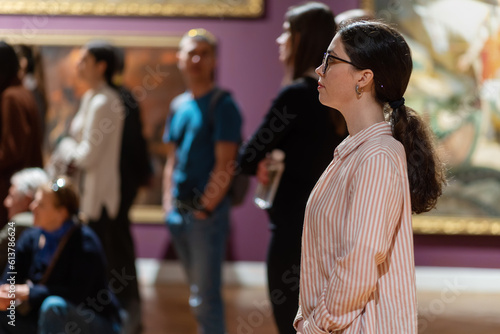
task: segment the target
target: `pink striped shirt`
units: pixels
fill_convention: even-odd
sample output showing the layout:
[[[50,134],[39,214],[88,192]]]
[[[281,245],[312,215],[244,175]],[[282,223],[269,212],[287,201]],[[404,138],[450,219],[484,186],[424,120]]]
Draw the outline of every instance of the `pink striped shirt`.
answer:
[[[393,138],[390,124],[381,122],[345,139],[335,150],[334,158],[318,181],[309,198],[306,209],[302,243],[301,276],[299,309],[295,323],[304,318],[304,334],[336,333],[349,334],[412,334],[417,333],[417,312],[410,194],[408,181],[406,157],[402,144]]]

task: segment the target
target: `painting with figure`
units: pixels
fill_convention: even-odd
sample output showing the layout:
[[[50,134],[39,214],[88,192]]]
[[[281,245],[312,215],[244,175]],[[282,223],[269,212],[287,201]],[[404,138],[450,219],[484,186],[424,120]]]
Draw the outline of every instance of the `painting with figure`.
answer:
[[[406,95],[407,105],[419,112],[429,121],[438,143],[440,155],[449,168],[449,184],[438,204],[437,210],[431,211],[432,215],[476,216],[500,216],[500,2],[496,0],[424,0],[414,1],[373,0],[371,4],[378,18],[393,23],[405,35],[412,51],[414,71]]]
[[[140,204],[146,204],[157,205],[161,204],[161,184],[162,172],[166,154],[162,141],[165,122],[168,114],[170,102],[174,97],[184,91],[184,84],[181,76],[177,68],[176,48],[132,47],[123,48],[125,68],[122,74],[118,77],[118,81],[130,90],[140,105],[143,133],[147,141],[154,171],[154,179],[149,187],[140,193],[136,202]],[[78,109],[80,98],[87,89],[77,75],[76,68],[79,58],[80,48],[71,46],[41,46],[41,53],[45,79],[45,88],[49,106],[46,118],[46,139],[45,156],[49,156],[54,149],[60,136],[65,134],[73,117]]]

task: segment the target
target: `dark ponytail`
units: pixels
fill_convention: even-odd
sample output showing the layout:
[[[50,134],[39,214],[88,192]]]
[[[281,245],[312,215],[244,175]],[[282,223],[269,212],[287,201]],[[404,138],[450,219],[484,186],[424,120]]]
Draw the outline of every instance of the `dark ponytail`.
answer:
[[[405,105],[403,96],[408,84],[412,70],[412,60],[410,50],[406,42],[399,32],[384,23],[373,21],[349,21],[342,24],[339,31],[346,53],[358,69],[370,69],[374,74],[374,82],[375,96],[378,102],[384,106],[391,124],[394,138],[402,143],[406,152],[409,183],[410,187],[412,211],[416,213],[422,213],[431,210],[436,204],[446,180],[444,167],[438,157],[434,148],[432,135],[426,124],[416,112]]]
[[[106,42],[102,41],[92,41],[88,43],[83,47],[95,58],[96,62],[102,61],[106,63],[106,69],[104,73],[104,77],[107,84],[113,88],[118,89],[113,81],[113,77],[118,67],[118,60],[117,56],[116,51],[113,46]]]
[[[401,142],[405,148],[411,196],[412,210],[415,213],[421,213],[429,211],[435,207],[438,198],[442,193],[442,186],[446,183],[444,169],[436,154],[431,133],[428,127],[417,113],[412,109],[403,105],[393,110],[390,114],[390,121],[392,125],[392,130],[394,138]]]

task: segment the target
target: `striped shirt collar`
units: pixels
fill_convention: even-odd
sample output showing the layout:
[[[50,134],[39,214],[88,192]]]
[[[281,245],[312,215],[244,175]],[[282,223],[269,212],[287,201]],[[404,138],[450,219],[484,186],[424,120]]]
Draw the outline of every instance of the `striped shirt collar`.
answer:
[[[335,150],[334,156],[340,159],[346,158],[349,154],[355,150],[361,145],[370,139],[384,135],[392,136],[392,132],[390,123],[383,121],[374,124],[352,136],[348,136],[341,144],[339,144]]]

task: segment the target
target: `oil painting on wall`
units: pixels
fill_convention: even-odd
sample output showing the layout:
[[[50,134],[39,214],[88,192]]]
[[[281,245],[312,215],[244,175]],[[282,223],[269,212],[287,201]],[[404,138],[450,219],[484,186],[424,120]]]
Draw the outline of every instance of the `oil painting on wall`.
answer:
[[[132,47],[122,48],[124,56],[124,72],[118,77],[118,81],[130,90],[140,106],[143,126],[143,133],[147,141],[152,163],[155,173],[154,179],[150,187],[140,193],[138,203],[156,205],[161,204],[161,178],[165,155],[162,142],[162,137],[170,103],[175,96],[184,91],[184,84],[176,65],[176,48]],[[77,76],[76,67],[79,58],[80,48],[71,46],[39,46],[45,79],[45,89],[48,103],[46,122],[45,154],[47,158],[54,149],[60,136],[65,134],[74,115],[78,108],[80,99],[87,88]]]
[[[449,184],[432,215],[467,217],[500,217],[500,6],[498,1],[476,0],[430,0],[408,1],[374,0],[364,3],[376,12],[376,17],[394,24],[404,34],[412,50],[414,71],[405,97],[408,105],[412,107],[428,120],[437,139],[440,155],[449,168]]]

